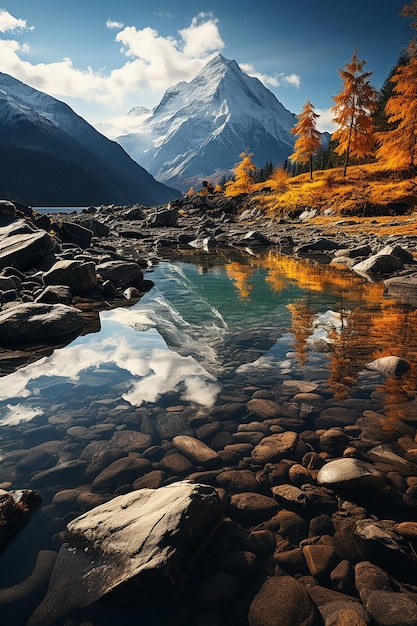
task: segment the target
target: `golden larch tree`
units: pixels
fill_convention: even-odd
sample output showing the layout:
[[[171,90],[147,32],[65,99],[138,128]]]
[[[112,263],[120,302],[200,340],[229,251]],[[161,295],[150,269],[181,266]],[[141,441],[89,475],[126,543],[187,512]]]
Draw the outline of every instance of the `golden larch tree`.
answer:
[[[359,60],[355,49],[350,61],[343,68],[338,70],[343,83],[340,93],[333,98],[335,104],[332,109],[334,115],[333,120],[338,126],[337,130],[332,134],[332,139],[339,142],[335,150],[338,155],[345,155],[344,170],[343,175],[345,176],[350,157],[362,158],[373,153],[375,145],[373,114],[377,107],[377,92],[368,80],[373,72],[364,72],[365,60]]]
[[[226,182],[225,187],[225,196],[236,196],[245,193],[250,193],[253,189],[254,181],[253,176],[257,169],[256,165],[252,161],[253,154],[245,151],[239,155],[241,158],[241,162],[237,164],[234,170],[234,180]]]
[[[377,133],[379,148],[376,156],[393,168],[414,170],[417,166],[417,58],[412,58],[407,64],[399,66],[396,73],[391,79],[394,84],[393,91],[385,106],[385,111],[388,117],[388,123],[392,125],[391,129],[385,132]]]
[[[289,131],[299,137],[295,142],[294,147],[294,151],[289,157],[292,161],[304,164],[310,163],[310,179],[313,180],[313,157],[319,149],[321,144],[321,135],[316,127],[316,123],[319,116],[315,111],[313,104],[308,99],[301,112],[297,117],[298,121],[296,125]]]

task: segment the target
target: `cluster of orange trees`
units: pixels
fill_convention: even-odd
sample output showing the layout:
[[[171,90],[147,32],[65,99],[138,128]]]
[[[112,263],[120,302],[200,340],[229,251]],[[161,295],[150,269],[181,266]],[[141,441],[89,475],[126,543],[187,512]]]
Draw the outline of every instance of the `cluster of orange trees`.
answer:
[[[390,78],[390,94],[384,106],[385,126],[383,130],[377,127],[375,113],[378,108],[379,93],[370,82],[371,72],[364,71],[365,60],[360,60],[356,49],[349,62],[339,72],[342,82],[341,90],[333,99],[335,103],[332,108],[333,120],[338,128],[332,133],[332,140],[335,144],[335,153],[343,159],[343,175],[345,177],[350,158],[360,159],[370,156],[386,164],[389,168],[407,170],[415,174],[417,167],[417,37],[411,41]],[[310,166],[310,179],[313,179],[313,158],[322,146],[321,134],[316,127],[318,116],[311,101],[307,100],[291,132],[297,136],[293,152],[289,157],[292,162]],[[240,155],[242,160],[236,167],[234,180],[226,184],[226,194],[235,195],[249,190],[256,167],[249,152],[244,152]],[[400,14],[412,18],[411,27],[417,30],[417,0],[405,6]]]

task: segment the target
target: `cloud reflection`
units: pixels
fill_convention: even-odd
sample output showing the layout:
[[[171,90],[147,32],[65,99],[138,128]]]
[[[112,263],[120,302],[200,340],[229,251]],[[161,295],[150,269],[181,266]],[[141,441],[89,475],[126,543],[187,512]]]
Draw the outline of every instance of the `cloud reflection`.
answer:
[[[42,409],[30,406],[30,400],[36,398],[37,406],[47,402],[44,391],[56,385],[69,385],[73,386],[94,384],[91,376],[99,376],[101,372],[107,375],[109,371],[120,379],[120,372],[126,372],[125,385],[128,390],[120,396],[134,406],[139,406],[145,402],[155,402],[164,394],[170,391],[178,391],[183,399],[206,406],[213,404],[220,389],[214,376],[210,375],[192,356],[182,356],[168,349],[165,342],[156,329],[152,328],[142,332],[133,329],[129,326],[103,316],[102,332],[98,335],[93,334],[78,338],[69,346],[55,351],[50,357],[46,357],[33,364],[19,370],[2,379],[4,383],[0,390],[0,402],[7,402],[7,412],[1,423],[15,424],[23,420],[29,420],[42,413]],[[12,404],[11,399],[24,399],[24,405]]]

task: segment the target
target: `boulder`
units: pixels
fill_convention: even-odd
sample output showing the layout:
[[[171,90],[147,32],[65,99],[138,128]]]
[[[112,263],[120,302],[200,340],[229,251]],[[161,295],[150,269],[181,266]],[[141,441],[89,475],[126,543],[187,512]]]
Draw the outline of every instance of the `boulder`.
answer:
[[[47,340],[77,334],[82,330],[82,313],[73,307],[61,304],[24,303],[0,312],[0,342],[4,345],[10,345],[27,342],[32,342],[40,339]]]
[[[141,269],[137,263],[116,260],[114,261],[108,261],[97,266],[96,270],[101,276],[103,280],[108,280],[117,287],[123,287],[134,286],[139,287],[143,281],[143,274]]]
[[[63,285],[50,285],[44,289],[40,295],[36,297],[35,302],[54,304],[60,303],[69,305],[72,301],[72,293],[70,287]]]
[[[366,257],[372,254],[372,250],[368,243],[367,245],[360,246],[353,248],[346,248],[340,249],[335,251],[334,257],[345,257],[350,259],[360,257]]]
[[[402,269],[404,265],[402,260],[398,256],[391,254],[375,254],[360,262],[352,266],[352,268],[355,272],[362,275],[365,274],[388,274],[396,271]]]
[[[339,249],[337,248],[341,247],[334,241],[330,240],[326,238],[322,238],[302,245],[297,248],[297,252],[303,254],[301,253],[318,252],[322,252]]]
[[[178,222],[178,211],[175,209],[166,209],[150,214],[147,220],[147,225],[151,227],[176,227]]]
[[[65,535],[52,575],[49,589],[45,598],[29,620],[29,626],[48,626],[71,610],[88,606],[104,596],[108,603],[118,606],[150,602],[165,601],[181,589],[199,553],[224,519],[220,498],[214,488],[182,481],[157,489],[144,489],[120,496],[82,515],[68,524]]]
[[[11,266],[23,271],[33,267],[42,259],[57,247],[57,242],[48,232],[41,230],[33,230],[29,228],[23,220],[18,220],[12,224],[17,227],[13,230],[6,227],[0,228],[0,270]],[[3,232],[7,230],[7,233]]]
[[[84,249],[89,248],[91,244],[93,233],[90,229],[75,223],[64,221],[62,221],[60,225],[60,235],[63,242],[68,242],[73,243],[79,246]]]
[[[316,608],[304,586],[294,578],[290,576],[272,576],[265,581],[254,598],[249,608],[248,622],[249,626],[283,626],[292,624],[299,626],[314,626],[320,624]]]
[[[75,293],[87,293],[95,289],[98,285],[98,281],[95,264],[91,261],[86,262],[75,260],[62,260],[55,263],[43,276],[43,281],[45,285],[66,285]]]

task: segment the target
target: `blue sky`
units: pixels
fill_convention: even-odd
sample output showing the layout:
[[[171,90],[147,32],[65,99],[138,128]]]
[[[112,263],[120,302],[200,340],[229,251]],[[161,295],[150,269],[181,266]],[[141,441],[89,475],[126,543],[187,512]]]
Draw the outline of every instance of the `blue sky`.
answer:
[[[224,0],[207,0],[203,4],[178,0],[174,3],[133,0],[74,0],[67,3],[54,0],[0,0],[0,70],[64,101],[92,124],[126,113],[133,105],[152,107],[158,103],[167,87],[181,80],[189,81],[216,52],[236,60],[247,73],[259,77],[288,110],[298,114],[308,98],[322,115],[318,123],[322,130],[331,128],[329,109],[341,86],[338,70],[349,60],[356,47],[359,58],[367,60],[365,69],[373,72],[372,83],[379,88],[411,36],[408,20],[398,15],[404,4],[403,0],[351,0],[349,4],[326,0],[299,0],[293,4],[286,0],[263,0],[229,3]]]

